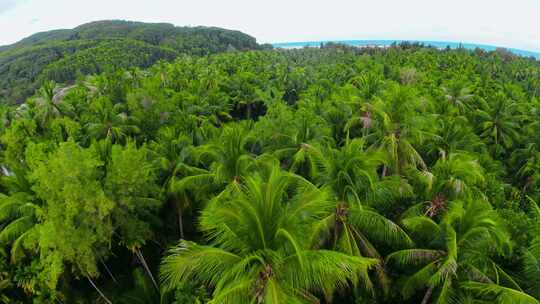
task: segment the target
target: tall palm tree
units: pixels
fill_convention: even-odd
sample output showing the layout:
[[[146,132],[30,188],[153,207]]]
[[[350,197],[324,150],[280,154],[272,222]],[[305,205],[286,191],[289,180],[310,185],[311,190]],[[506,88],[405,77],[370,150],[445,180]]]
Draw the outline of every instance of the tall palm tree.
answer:
[[[180,191],[184,189],[196,187],[208,187],[213,185],[220,189],[223,189],[230,185],[239,181],[252,165],[255,159],[248,146],[251,141],[249,126],[245,125],[234,125],[224,127],[219,137],[208,143],[197,147],[193,151],[194,157],[202,168],[196,170],[192,167],[192,174],[176,182],[172,185],[173,189]]]
[[[276,163],[268,167],[265,173],[244,177],[243,182],[226,196],[212,202],[204,210],[201,217],[201,229],[206,235],[207,245],[184,241],[172,249],[162,262],[161,275],[163,284],[167,289],[176,287],[186,280],[194,280],[199,283],[213,287],[212,303],[317,303],[316,294],[322,294],[329,300],[336,290],[346,288],[350,282],[370,285],[367,271],[377,262],[372,259],[352,256],[337,252],[310,248],[308,235],[313,234],[315,225],[331,211],[332,203],[325,191],[317,188],[299,176],[281,171]]]
[[[436,136],[432,137],[427,141],[423,150],[434,159],[439,156],[440,153],[447,153],[445,154],[464,152],[485,152],[485,146],[480,139],[474,132],[474,130],[465,116],[453,116],[451,117],[442,115],[437,117],[436,123],[434,126]]]
[[[331,188],[336,197],[335,210],[318,225],[318,236],[312,240],[314,246],[322,246],[329,243],[333,249],[353,256],[368,257],[378,259],[381,263],[376,265],[375,269],[382,287],[388,292],[388,279],[383,267],[381,254],[375,244],[400,248],[412,246],[412,241],[409,237],[398,225],[379,213],[372,207],[376,204],[381,205],[399,197],[408,188],[401,181],[388,177],[380,180],[376,170],[384,164],[384,157],[375,153],[367,153],[363,139],[353,139],[340,149],[329,149],[320,150],[312,146],[308,147],[306,152],[312,164],[314,181],[319,185],[324,185]]]
[[[184,239],[184,211],[193,204],[192,194],[197,194],[197,192],[192,193],[185,187],[178,187],[178,183],[184,178],[194,176],[208,174],[206,170],[198,168],[192,165],[194,161],[194,148],[192,144],[192,139],[185,135],[176,128],[165,127],[158,132],[158,139],[151,144],[152,150],[156,155],[156,159],[158,163],[157,167],[161,168],[161,184],[167,200],[175,205],[178,222],[178,229],[180,238]]]
[[[448,155],[442,151],[440,157],[430,171],[416,172],[416,176],[420,182],[417,191],[426,202],[420,204],[425,206],[425,214],[431,217],[436,216],[446,208],[449,201],[457,199],[463,199],[482,196],[481,188],[485,182],[484,170],[472,155],[465,153],[452,153]]]
[[[426,117],[420,115],[419,109],[420,105],[411,88],[396,85],[391,87],[383,98],[366,105],[366,111],[370,112],[375,117],[372,130],[366,137],[368,142],[372,143],[374,147],[384,152],[388,158],[390,173],[386,168],[383,173],[383,177],[391,173],[401,174],[408,167],[425,169],[426,165],[421,155],[419,154],[414,145],[432,134],[427,132]]]
[[[384,83],[380,76],[374,73],[366,73],[355,77],[350,80],[351,85],[352,84],[360,90],[360,95],[367,101],[371,100],[375,96],[380,92]]]
[[[38,96],[33,100],[36,111],[35,118],[39,124],[42,129],[45,129],[51,120],[64,114],[70,112],[67,108],[67,105],[59,102],[54,98],[56,90],[57,85],[52,81],[46,81],[38,91]]]
[[[88,118],[88,122],[86,126],[89,136],[94,139],[102,139],[109,138],[113,143],[126,141],[128,136],[138,134],[140,130],[133,118],[129,116],[126,112],[122,111],[123,104],[113,105],[110,101],[104,98],[99,98],[91,105],[92,113]]]
[[[38,223],[41,212],[41,206],[36,201],[31,190],[18,189],[21,184],[27,184],[26,180],[18,176],[9,176],[3,178],[11,180],[8,184],[13,192],[8,195],[4,194],[0,194],[0,243],[10,246],[11,250],[11,262],[17,262],[25,253],[25,240],[29,238],[32,234],[36,232],[36,224]]]
[[[445,97],[451,106],[456,109],[458,114],[464,114],[468,110],[470,106],[468,103],[473,97],[472,90],[459,81],[452,81],[446,86],[441,87]]]
[[[510,240],[497,214],[488,202],[483,200],[466,200],[464,201],[452,201],[439,223],[420,212],[412,212],[403,220],[403,224],[410,230],[412,235],[428,247],[424,249],[417,248],[396,251],[387,257],[387,263],[398,266],[417,269],[404,282],[402,288],[402,294],[406,299],[412,296],[419,290],[424,289],[422,303],[449,303],[457,299],[470,296],[468,288],[481,284],[495,285],[510,289],[519,294],[523,293],[516,281],[492,258],[509,254],[510,248]]]
[[[531,231],[532,239],[528,247],[524,252],[523,256],[524,266],[524,271],[525,277],[528,281],[530,286],[527,290],[530,294],[535,296],[536,298],[540,300],[540,291],[537,287],[537,283],[540,282],[540,209],[535,201],[529,198],[529,200],[532,206],[533,219],[536,220],[536,224],[531,227]]]
[[[518,112],[517,108],[518,106],[516,102],[507,99],[499,93],[489,104],[483,103],[481,108],[477,109],[476,114],[479,122],[480,132],[481,130],[480,136],[488,141],[492,145],[494,153],[498,155],[502,153],[507,149],[512,147],[515,142],[519,140],[520,136],[519,127],[520,129],[520,122],[523,116]]]

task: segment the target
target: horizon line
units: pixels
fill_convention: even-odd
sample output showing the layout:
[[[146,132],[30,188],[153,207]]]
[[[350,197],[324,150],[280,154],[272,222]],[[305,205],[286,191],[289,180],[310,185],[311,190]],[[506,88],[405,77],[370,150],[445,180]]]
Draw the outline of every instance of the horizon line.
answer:
[[[457,40],[449,40],[427,39],[407,39],[399,38],[391,39],[393,38],[385,39],[381,38],[369,39],[352,39],[349,38],[345,39],[324,39],[316,40],[294,41],[268,42],[263,42],[273,45],[301,43],[309,43],[332,42],[340,42],[363,41],[392,41],[415,42],[425,42],[446,43],[472,45],[488,47],[499,48],[522,51],[533,53],[540,55],[540,49],[536,50],[524,48],[509,46],[485,43],[481,43],[465,41]]]

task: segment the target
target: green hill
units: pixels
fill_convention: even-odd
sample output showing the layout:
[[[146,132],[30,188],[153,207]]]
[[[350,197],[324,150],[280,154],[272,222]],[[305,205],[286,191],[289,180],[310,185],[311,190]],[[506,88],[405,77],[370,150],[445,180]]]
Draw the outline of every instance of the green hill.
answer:
[[[241,32],[212,27],[179,27],[165,23],[147,23],[115,20],[91,22],[72,29],[64,29],[38,33],[24,39],[12,45],[0,47],[0,101],[13,103],[22,101],[34,92],[44,79],[50,79],[60,82],[68,82],[74,80],[78,74],[100,73],[111,66],[120,68],[137,67],[148,67],[160,60],[170,61],[182,54],[197,55],[204,55],[231,50],[249,50],[261,48],[254,38]]]

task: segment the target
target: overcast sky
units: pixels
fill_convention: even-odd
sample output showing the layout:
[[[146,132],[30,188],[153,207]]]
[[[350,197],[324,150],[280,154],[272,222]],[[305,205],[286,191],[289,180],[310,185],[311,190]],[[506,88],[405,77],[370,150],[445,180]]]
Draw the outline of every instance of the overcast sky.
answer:
[[[144,0],[0,0],[0,45],[9,44],[36,32],[60,28],[71,28],[86,22],[107,19],[118,19],[153,22],[168,22],[178,25],[208,25],[240,30],[257,38],[259,42],[275,42],[321,40],[364,39],[388,39],[439,40],[480,43],[540,51],[540,0],[398,0],[330,0],[326,1],[310,0]]]

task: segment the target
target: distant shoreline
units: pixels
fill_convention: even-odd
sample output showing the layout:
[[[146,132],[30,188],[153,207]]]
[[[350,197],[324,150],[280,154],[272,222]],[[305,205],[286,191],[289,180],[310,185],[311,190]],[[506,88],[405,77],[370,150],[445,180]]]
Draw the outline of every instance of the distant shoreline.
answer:
[[[338,40],[334,41],[315,41],[295,42],[275,43],[271,44],[276,48],[282,48],[287,49],[309,47],[319,47],[321,43],[336,43],[359,47],[378,47],[385,48],[390,46],[395,43],[409,42],[412,43],[418,43],[442,49],[449,47],[453,49],[461,47],[471,50],[478,48],[487,51],[494,51],[500,48],[505,49],[517,55],[525,57],[533,57],[540,60],[540,52],[528,51],[519,49],[472,43],[466,43],[443,41],[433,41],[411,40]]]

